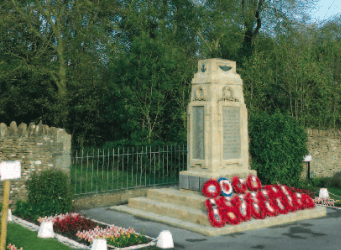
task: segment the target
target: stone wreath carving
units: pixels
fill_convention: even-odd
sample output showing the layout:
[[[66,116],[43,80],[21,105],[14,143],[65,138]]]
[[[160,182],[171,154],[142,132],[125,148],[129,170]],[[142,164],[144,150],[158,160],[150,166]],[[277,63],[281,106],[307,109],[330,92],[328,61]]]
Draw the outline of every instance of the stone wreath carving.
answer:
[[[194,101],[207,101],[204,95],[204,89],[201,87],[197,87],[195,91],[195,96]]]
[[[236,98],[234,98],[234,93],[232,88],[227,86],[225,86],[222,91],[222,98],[219,100],[225,101],[229,101],[238,102],[240,101]]]

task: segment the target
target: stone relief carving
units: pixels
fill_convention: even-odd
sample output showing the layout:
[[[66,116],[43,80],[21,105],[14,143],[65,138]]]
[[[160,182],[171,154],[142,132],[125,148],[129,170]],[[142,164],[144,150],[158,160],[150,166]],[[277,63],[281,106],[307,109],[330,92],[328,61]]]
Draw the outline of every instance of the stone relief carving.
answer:
[[[194,101],[207,101],[204,94],[204,89],[201,87],[197,87],[195,91],[195,94]]]
[[[206,71],[205,64],[202,64],[202,66],[201,71],[204,72]]]
[[[240,101],[236,98],[234,98],[234,93],[232,88],[228,86],[225,86],[222,91],[222,99],[221,97],[220,101],[229,101],[238,102]]]
[[[219,66],[220,68],[221,69],[225,72],[227,72],[232,69],[232,67],[226,66]]]

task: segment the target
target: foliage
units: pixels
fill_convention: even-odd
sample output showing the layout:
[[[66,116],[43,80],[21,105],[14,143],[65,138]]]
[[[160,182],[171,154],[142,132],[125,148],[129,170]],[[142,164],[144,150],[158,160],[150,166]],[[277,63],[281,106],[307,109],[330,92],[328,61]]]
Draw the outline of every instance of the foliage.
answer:
[[[20,200],[18,200],[16,204],[16,208],[14,212],[13,210],[13,214],[14,214],[22,218],[26,218],[34,220],[34,219],[39,217],[35,212],[35,211],[32,206],[32,205],[27,202]]]
[[[314,1],[299,0],[287,1],[219,1],[213,0],[194,2],[186,0],[150,1],[127,0],[77,1],[49,1],[33,0],[28,6],[25,1],[3,0],[0,10],[0,67],[0,121],[9,124],[14,120],[19,124],[42,121],[51,127],[63,127],[72,137],[72,147],[100,147],[110,140],[118,144],[145,145],[156,141],[184,143],[187,137],[187,109],[191,87],[191,79],[196,71],[198,59],[217,57],[238,62],[237,69],[243,80],[245,100],[250,115],[264,110],[270,115],[278,108],[282,113],[288,110],[301,126],[326,129],[330,127],[337,128],[341,126],[340,103],[341,96],[340,45],[340,20],[334,19],[319,27],[308,23],[309,19],[302,11]]]
[[[57,217],[53,225],[55,232],[66,232],[70,233],[75,234],[79,231],[88,230],[92,229],[96,227],[95,223],[90,220],[83,217],[78,216],[76,217],[72,217],[69,215],[60,220]]]
[[[110,122],[118,123],[119,127],[114,128],[119,131],[120,139],[128,138],[136,144],[137,142],[148,144],[154,140],[160,139],[160,133],[168,130],[166,121],[171,117],[176,118],[178,111],[176,103],[172,102],[171,97],[184,90],[178,84],[185,81],[188,82],[192,73],[188,61],[177,47],[167,43],[159,39],[152,39],[144,32],[140,37],[136,37],[131,45],[130,52],[128,55],[122,54],[119,59],[110,66],[112,72],[111,83],[113,95],[108,95],[109,99],[118,100],[109,104],[106,108],[108,112],[107,119]],[[177,128],[177,133],[186,130],[183,125],[183,115],[169,125]],[[184,140],[182,132],[181,140]]]
[[[275,184],[278,182],[290,186],[295,186],[299,182],[299,178],[303,169],[302,162],[303,157],[308,153],[306,146],[307,135],[303,128],[299,126],[295,120],[290,117],[288,113],[284,114],[283,115],[278,109],[271,117],[264,112],[260,114],[252,115],[250,125],[249,123],[251,140],[250,147],[250,153],[252,157],[252,169],[257,170],[257,175],[263,184]]]
[[[150,241],[151,240],[147,238],[142,235],[131,234],[129,233],[125,235],[121,235],[117,237],[114,236],[106,237],[107,243],[112,246],[119,247],[127,247],[142,244],[149,243]]]
[[[15,212],[23,216],[27,216],[36,220],[41,216],[48,216],[53,214],[57,214],[64,213],[71,211],[72,205],[73,193],[70,188],[67,174],[64,173],[60,170],[53,170],[49,169],[38,174],[34,172],[31,177],[31,179],[26,182],[26,185],[28,193],[28,199],[27,203],[17,203],[17,208]]]

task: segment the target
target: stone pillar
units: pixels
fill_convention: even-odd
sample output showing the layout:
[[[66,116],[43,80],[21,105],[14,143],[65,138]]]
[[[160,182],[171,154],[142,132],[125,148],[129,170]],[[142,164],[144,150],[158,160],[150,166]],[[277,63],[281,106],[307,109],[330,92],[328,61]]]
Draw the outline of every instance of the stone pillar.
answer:
[[[236,62],[219,59],[198,60],[198,71],[192,80],[191,100],[188,106],[187,141],[188,152],[187,159],[187,171],[180,171],[180,189],[186,189],[194,191],[201,191],[203,185],[209,178],[217,179],[221,177],[227,178],[231,180],[233,176],[238,175],[242,178],[246,178],[248,174],[256,175],[256,170],[249,170],[249,164],[247,111],[243,95],[243,83],[240,77],[236,72]]]
[[[68,174],[69,179],[70,181],[71,169],[71,135],[67,134],[65,130],[63,129],[58,129],[56,133],[56,142],[60,143],[61,149],[60,147],[60,151],[57,152],[55,159],[55,168],[58,169],[62,170],[63,172]]]

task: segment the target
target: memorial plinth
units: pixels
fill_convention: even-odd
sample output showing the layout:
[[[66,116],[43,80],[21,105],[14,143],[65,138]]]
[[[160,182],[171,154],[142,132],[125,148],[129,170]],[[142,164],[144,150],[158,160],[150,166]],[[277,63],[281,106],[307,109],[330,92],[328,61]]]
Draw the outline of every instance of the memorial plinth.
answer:
[[[187,125],[187,171],[181,171],[179,185],[181,189],[191,190],[200,192],[204,183],[209,179],[217,179],[224,177],[231,180],[233,176],[238,175],[245,180],[248,174],[256,175],[256,171],[249,168],[247,112],[243,94],[243,83],[241,78],[236,72],[236,62],[219,59],[208,59],[198,61],[198,71],[192,80],[191,98],[188,106],[187,115],[188,122]]]

